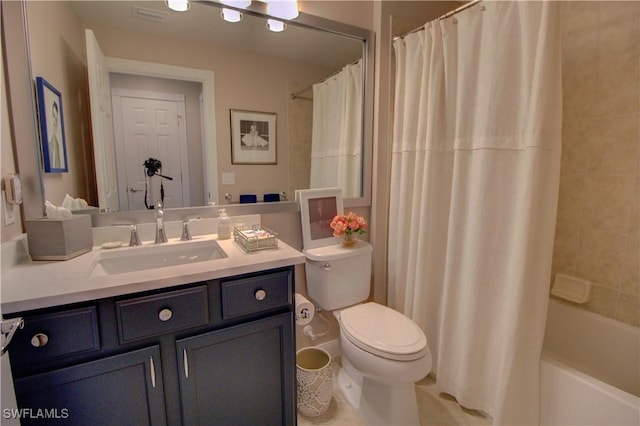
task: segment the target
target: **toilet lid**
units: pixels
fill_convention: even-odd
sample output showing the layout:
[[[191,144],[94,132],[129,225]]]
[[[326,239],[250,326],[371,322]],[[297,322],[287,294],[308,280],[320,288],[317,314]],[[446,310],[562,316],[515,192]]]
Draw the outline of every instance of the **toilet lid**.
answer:
[[[397,311],[376,303],[365,303],[341,311],[340,316],[342,327],[342,331],[352,343],[366,351],[385,358],[399,360],[415,360],[427,353],[427,340],[422,330],[412,321]]]

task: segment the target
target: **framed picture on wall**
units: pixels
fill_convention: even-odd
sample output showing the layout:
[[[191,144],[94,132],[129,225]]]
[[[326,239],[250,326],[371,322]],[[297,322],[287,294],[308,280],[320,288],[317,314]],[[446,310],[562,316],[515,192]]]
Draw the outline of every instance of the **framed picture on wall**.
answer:
[[[230,110],[231,122],[232,164],[277,164],[276,135],[276,113],[235,110]]]
[[[68,172],[68,167],[63,115],[62,95],[54,86],[41,77],[36,78],[37,99],[41,142],[43,157],[44,171],[48,173],[53,173]]]

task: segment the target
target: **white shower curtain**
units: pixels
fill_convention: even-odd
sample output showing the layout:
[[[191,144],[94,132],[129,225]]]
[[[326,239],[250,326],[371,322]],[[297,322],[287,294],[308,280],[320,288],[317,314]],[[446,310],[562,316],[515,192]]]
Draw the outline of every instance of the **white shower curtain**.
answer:
[[[310,188],[318,188],[337,187],[342,188],[343,197],[359,197],[361,193],[362,147],[362,73],[361,60],[349,65],[337,74],[320,83],[313,85],[313,119]]]
[[[389,304],[416,321],[425,331],[434,359],[434,372],[439,390],[454,395],[463,406],[487,412],[497,425],[538,424],[538,368],[545,323],[559,181],[561,134],[561,94],[560,49],[556,5],[551,2],[484,2],[447,19],[426,24],[424,29],[394,42],[397,64],[389,232]]]

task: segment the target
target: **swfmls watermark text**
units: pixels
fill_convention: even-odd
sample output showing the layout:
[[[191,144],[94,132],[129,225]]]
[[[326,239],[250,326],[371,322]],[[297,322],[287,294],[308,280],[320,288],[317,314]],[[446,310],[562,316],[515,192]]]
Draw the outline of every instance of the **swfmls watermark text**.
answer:
[[[36,409],[28,408],[12,409],[6,408],[2,410],[2,417],[5,419],[65,419],[69,418],[69,410],[65,408],[60,409],[56,408],[48,409]]]

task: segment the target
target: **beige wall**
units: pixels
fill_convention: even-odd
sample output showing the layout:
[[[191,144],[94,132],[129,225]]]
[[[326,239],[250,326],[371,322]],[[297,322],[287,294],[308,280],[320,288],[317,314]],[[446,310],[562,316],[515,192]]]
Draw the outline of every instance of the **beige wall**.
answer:
[[[586,309],[636,326],[640,326],[639,247],[640,95],[640,2],[568,2],[563,4],[563,97],[564,105],[562,166],[556,237],[553,261],[553,273],[566,273],[593,281],[592,297]]]
[[[84,34],[81,24],[68,4],[56,2],[28,1],[27,12],[33,78],[41,76],[61,92],[64,118],[65,137],[68,161],[68,173],[44,173],[45,197],[57,206],[61,203],[67,193],[73,197],[80,197],[95,203],[93,191],[89,186],[93,172],[85,165],[92,162],[92,156],[89,125],[88,100],[85,65]]]
[[[1,148],[1,168],[0,172],[2,178],[8,175],[16,172],[9,116],[7,94],[4,71],[3,61],[4,55],[0,55],[0,103],[1,121],[0,126]],[[14,208],[15,216],[15,222],[5,227],[4,214],[4,210],[0,204],[0,229],[3,229],[0,233],[2,243],[6,242],[19,235],[22,231],[20,209]],[[2,35],[0,32],[0,43],[2,40]],[[5,191],[4,183],[1,190]]]

